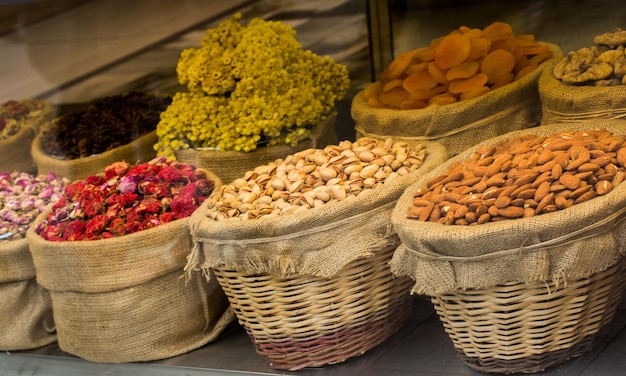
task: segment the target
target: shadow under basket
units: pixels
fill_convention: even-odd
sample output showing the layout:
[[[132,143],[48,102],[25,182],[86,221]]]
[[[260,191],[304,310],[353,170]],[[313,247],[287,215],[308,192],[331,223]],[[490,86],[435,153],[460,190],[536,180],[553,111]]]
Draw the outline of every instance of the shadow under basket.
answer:
[[[435,309],[461,360],[468,366],[478,371],[492,373],[536,373],[586,353],[606,334],[622,296],[626,280],[625,261],[621,260],[612,267],[584,278],[563,282],[558,287],[553,283],[536,282],[530,283],[513,283],[482,289],[469,290],[457,293],[431,297]]]
[[[264,274],[250,275],[231,270],[215,269],[214,273],[227,296],[240,324],[244,327],[252,341],[258,354],[265,357],[272,368],[294,370],[342,362],[351,357],[360,355],[384,341],[398,330],[407,320],[410,309],[409,299],[412,282],[409,278],[397,278],[391,273],[388,263],[393,253],[393,248],[366,258],[357,259],[329,278],[297,274],[282,278]]]

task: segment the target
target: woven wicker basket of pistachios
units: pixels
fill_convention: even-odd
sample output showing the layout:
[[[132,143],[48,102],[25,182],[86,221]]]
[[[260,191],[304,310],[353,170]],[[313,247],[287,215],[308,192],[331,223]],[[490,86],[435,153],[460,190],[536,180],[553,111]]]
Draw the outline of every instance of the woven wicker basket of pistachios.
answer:
[[[461,360],[473,369],[495,373],[538,372],[590,351],[607,330],[621,298],[624,287],[624,253],[626,242],[626,186],[623,182],[626,169],[626,135],[621,124],[606,119],[566,124],[555,124],[509,133],[486,141],[452,158],[423,176],[403,193],[392,214],[392,223],[401,240],[391,262],[392,273],[400,277],[410,276],[414,281],[412,292],[429,296]]]
[[[294,370],[340,362],[363,353],[384,341],[404,324],[409,312],[409,278],[394,278],[387,265],[399,240],[390,227],[390,214],[396,200],[406,187],[422,173],[442,163],[447,157],[445,149],[437,143],[409,144],[388,139],[383,141],[365,137],[352,142],[345,141],[319,149],[311,148],[255,168],[217,191],[192,215],[190,225],[194,245],[186,266],[187,273],[204,272],[209,279],[214,274],[227,295],[240,323],[250,336],[258,354],[265,357],[272,368]]]

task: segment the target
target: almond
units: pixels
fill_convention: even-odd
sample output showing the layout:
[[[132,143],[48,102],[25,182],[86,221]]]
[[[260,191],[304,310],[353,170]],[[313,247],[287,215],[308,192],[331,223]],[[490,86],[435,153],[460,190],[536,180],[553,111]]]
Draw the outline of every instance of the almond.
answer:
[[[557,208],[560,209],[565,209],[572,206],[574,203],[574,201],[566,198],[564,197],[559,196],[554,198],[554,202]]]
[[[591,162],[586,162],[588,163],[584,163],[578,167],[578,171],[581,172],[585,172],[589,171],[593,172],[598,171],[601,167],[599,164]]]
[[[597,182],[594,187],[595,192],[599,195],[604,195],[608,193],[612,190],[613,186],[611,182],[606,180],[602,180],[602,181]]]
[[[541,200],[538,203],[535,209],[536,214],[541,214],[547,206],[553,203],[554,195],[554,193],[549,193]]]
[[[554,195],[554,194],[550,192],[550,182],[546,181],[542,182],[537,188],[533,197],[535,201],[539,202],[543,200],[543,198],[550,194]]]
[[[570,174],[564,174],[560,176],[559,181],[562,184],[567,188],[573,190],[574,190],[580,187],[581,182],[580,178]]]
[[[626,147],[622,147],[617,151],[616,158],[620,166],[625,167],[626,167]]]
[[[596,197],[597,195],[597,193],[593,190],[591,190],[587,192],[576,198],[574,202],[575,204],[579,204],[583,202],[585,202]]]
[[[523,216],[524,214],[524,208],[515,206],[511,206],[507,207],[498,209],[497,210],[498,215],[508,218],[519,218]]]
[[[553,156],[553,154],[552,150],[546,149],[544,149],[539,156],[537,162],[540,165],[544,165],[552,160]]]

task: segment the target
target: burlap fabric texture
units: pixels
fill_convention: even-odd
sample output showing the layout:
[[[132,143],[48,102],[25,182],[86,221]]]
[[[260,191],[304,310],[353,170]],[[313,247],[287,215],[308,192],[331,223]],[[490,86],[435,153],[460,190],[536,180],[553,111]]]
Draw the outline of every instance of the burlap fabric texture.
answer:
[[[51,300],[48,291],[37,283],[35,269],[26,238],[0,244],[0,303],[0,351],[11,351],[32,349],[44,346],[56,341],[56,335],[53,317]]]
[[[125,161],[131,164],[148,162],[156,156],[154,145],[157,141],[156,130],[141,136],[129,143],[96,155],[71,160],[61,159],[50,155],[42,149],[41,144],[43,137],[43,131],[51,125],[47,122],[41,129],[35,138],[32,144],[31,151],[32,157],[36,164],[38,174],[45,174],[49,172],[53,172],[59,177],[65,177],[72,181],[84,179],[89,176],[101,173],[108,166],[115,162]]]
[[[302,212],[274,218],[239,221],[216,221],[206,216],[207,201],[190,217],[190,224],[194,245],[186,268],[188,272],[201,270],[205,273],[216,267],[252,274],[263,273],[276,277],[285,277],[295,273],[326,278],[331,277],[351,261],[369,256],[398,244],[398,240],[391,227],[390,217],[394,204],[404,189],[422,174],[443,162],[447,157],[447,152],[439,143],[425,143],[427,155],[423,163],[418,169],[403,177],[399,177],[364,194]]]
[[[56,116],[56,111],[51,103],[45,102],[45,106],[40,115],[42,116],[34,117],[25,124],[18,133],[6,139],[0,140],[0,150],[3,150],[0,154],[0,171],[8,172],[19,171],[33,174],[37,174],[37,166],[31,154],[31,146],[41,126],[52,119]]]
[[[575,86],[566,84],[554,77],[553,72],[554,65],[544,70],[539,79],[539,91],[542,107],[542,124],[570,122],[577,122],[585,120],[604,119],[626,119],[626,86],[622,85],[605,87],[585,85]]]
[[[550,135],[569,130],[581,130],[603,128],[618,134],[625,134],[625,127],[607,119],[569,124],[554,124],[509,133],[483,142],[451,159],[422,177],[405,191],[398,201],[392,215],[392,223],[401,240],[401,244],[396,250],[391,262],[392,272],[398,276],[409,276],[415,280],[412,293],[434,296],[470,289],[491,287],[509,282],[528,283],[538,281],[553,281],[558,285],[577,278],[583,278],[606,269],[619,261],[626,250],[626,225],[624,221],[626,210],[626,184],[620,184],[608,194],[565,209],[528,218],[491,222],[475,226],[447,225],[405,218],[412,201],[414,192],[432,178],[444,174],[451,164],[464,161],[478,148],[523,134]]]
[[[209,169],[215,173],[225,183],[229,183],[242,176],[246,171],[254,169],[257,166],[269,163],[286,156],[309,148],[322,148],[327,145],[337,143],[337,137],[335,129],[336,114],[331,114],[324,120],[312,128],[310,137],[301,141],[294,147],[287,145],[278,145],[267,147],[260,147],[250,152],[204,150],[186,149],[175,151],[176,159],[181,162],[195,165],[198,168],[204,168]]]
[[[351,113],[355,123],[357,137],[366,136],[382,138],[389,136],[411,142],[428,141],[439,142],[447,148],[451,155],[455,155],[480,142],[508,132],[538,126],[541,120],[541,105],[538,93],[538,80],[541,73],[550,63],[563,57],[559,47],[545,42],[553,52],[553,58],[543,63],[536,69],[525,77],[476,98],[442,106],[430,106],[424,109],[408,110],[380,109],[369,107],[361,91],[353,98]]]
[[[189,218],[181,219],[156,227],[120,237],[92,241],[58,242],[46,241],[35,233],[36,226],[45,219],[47,211],[38,217],[27,233],[27,238],[37,274],[37,281],[50,291],[59,347],[70,354],[95,362],[125,362],[157,360],[183,354],[215,340],[219,335],[235,318],[223,291],[215,280],[208,281],[200,275],[183,279],[183,269],[192,245],[188,224]]]

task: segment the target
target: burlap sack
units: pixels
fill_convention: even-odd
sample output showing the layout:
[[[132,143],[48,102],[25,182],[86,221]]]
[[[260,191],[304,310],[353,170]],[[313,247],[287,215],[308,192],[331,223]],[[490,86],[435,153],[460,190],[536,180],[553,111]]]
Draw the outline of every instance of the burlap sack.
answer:
[[[312,128],[312,133],[309,138],[298,143],[296,147],[288,145],[279,145],[268,147],[262,147],[250,152],[224,151],[200,150],[188,149],[175,151],[175,155],[177,160],[183,163],[191,164],[199,168],[206,168],[216,173],[224,183],[230,183],[235,179],[243,176],[246,171],[254,169],[257,166],[269,163],[293,153],[310,148],[322,148],[328,145],[337,143],[337,137],[335,126],[336,114],[332,114],[319,124]]]
[[[44,129],[51,123],[42,126],[42,127],[32,143],[31,154],[37,166],[37,174],[46,174],[53,171],[57,176],[67,178],[72,181],[85,179],[86,177],[100,173],[108,166],[115,162],[125,161],[131,164],[147,162],[157,156],[153,146],[157,141],[156,130],[142,136],[127,144],[107,151],[99,154],[72,160],[59,159],[48,154],[42,149],[41,144]]]
[[[234,314],[219,284],[215,280],[208,281],[200,276],[182,278],[187,256],[191,250],[192,242],[187,218],[124,236],[96,241],[54,242],[44,240],[34,230],[45,218],[47,211],[38,217],[27,233],[27,239],[33,259],[39,283],[50,291],[59,347],[64,351],[88,360],[98,362],[125,362],[158,360],[185,353],[211,342],[234,320]]]
[[[577,122],[585,120],[602,119],[626,119],[626,85],[605,87],[584,85],[576,86],[566,84],[554,77],[553,72],[554,65],[543,71],[539,79],[539,91],[542,107],[542,124],[546,124],[570,122]]]
[[[370,256],[398,244],[398,240],[391,228],[390,215],[397,198],[416,178],[443,162],[448,157],[445,150],[439,143],[425,143],[428,154],[421,166],[410,174],[393,180],[367,193],[328,205],[302,212],[274,218],[238,221],[216,221],[206,216],[207,201],[190,217],[190,226],[194,245],[186,269],[188,273],[199,270],[209,273],[212,268],[220,267],[250,274],[265,273],[275,277],[284,277],[295,273],[326,278],[331,277],[349,263],[357,259]]]
[[[35,269],[26,238],[0,244],[0,303],[0,351],[11,351],[32,349],[44,346],[56,341],[56,335],[52,310],[52,306],[49,293],[36,282]]]
[[[17,171],[26,172],[30,174],[37,174],[37,166],[31,155],[31,146],[36,135],[43,124],[51,120],[56,116],[56,112],[53,106],[48,102],[44,102],[44,107],[41,112],[41,116],[34,117],[25,124],[18,133],[6,139],[0,140],[0,148],[3,152],[0,155],[0,171],[9,172]]]
[[[355,123],[357,137],[366,136],[384,138],[389,136],[407,141],[417,142],[426,140],[439,142],[447,148],[451,155],[455,155],[482,141],[508,132],[538,126],[541,120],[541,105],[538,93],[538,79],[545,66],[551,62],[562,58],[562,52],[558,46],[546,43],[553,52],[553,58],[543,63],[531,73],[521,79],[476,98],[443,106],[430,106],[423,109],[409,110],[379,109],[370,107],[363,96],[363,90],[353,98],[351,113]]]
[[[608,194],[563,210],[527,218],[487,223],[475,226],[447,225],[405,218],[412,201],[414,192],[432,178],[446,172],[453,163],[465,161],[478,148],[523,134],[549,135],[568,130],[579,130],[604,128],[616,134],[624,134],[626,130],[622,125],[606,120],[599,120],[567,124],[556,124],[512,132],[483,142],[451,159],[422,177],[405,191],[398,201],[392,215],[392,223],[402,242],[395,252],[391,262],[392,272],[398,276],[409,276],[415,280],[412,293],[435,296],[460,290],[490,287],[509,282],[553,281],[566,284],[568,280],[584,277],[606,269],[619,261],[626,250],[626,225],[623,220],[626,213],[626,184],[619,185]]]

